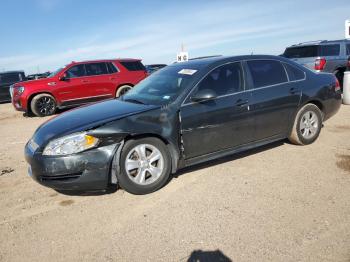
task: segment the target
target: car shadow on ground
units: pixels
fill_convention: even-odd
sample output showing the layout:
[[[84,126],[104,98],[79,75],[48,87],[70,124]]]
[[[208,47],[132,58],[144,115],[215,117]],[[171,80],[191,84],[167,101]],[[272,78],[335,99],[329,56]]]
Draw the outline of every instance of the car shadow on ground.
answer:
[[[282,140],[280,141],[274,142],[270,144],[262,146],[252,149],[239,153],[233,154],[228,156],[213,160],[194,165],[194,166],[187,167],[178,171],[177,173],[173,175],[173,178],[177,178],[187,173],[196,171],[201,169],[223,164],[223,163],[233,161],[239,159],[265,151],[281,146],[284,144],[290,143],[286,140]]]
[[[210,167],[232,161],[252,155],[278,147],[290,142],[286,140],[282,140],[270,144],[252,149],[239,153],[233,154],[229,156],[224,157],[199,164],[179,170],[178,172],[174,174],[167,184],[169,184],[172,179],[176,179],[183,175],[187,173],[196,171],[201,169]],[[58,192],[65,195],[72,196],[94,196],[110,194],[114,193],[120,189],[118,185],[110,185],[108,189],[103,191],[67,191],[55,190]]]
[[[47,117],[52,117],[60,115],[60,114],[70,110],[74,109],[76,108],[67,108],[63,109],[57,109],[53,115]],[[31,112],[27,113],[29,112],[24,112],[23,115],[23,117],[30,118],[41,118],[35,115]]]
[[[222,262],[231,262],[233,261],[219,250],[211,251],[194,250],[189,257],[187,261],[188,262],[211,262],[215,261]]]

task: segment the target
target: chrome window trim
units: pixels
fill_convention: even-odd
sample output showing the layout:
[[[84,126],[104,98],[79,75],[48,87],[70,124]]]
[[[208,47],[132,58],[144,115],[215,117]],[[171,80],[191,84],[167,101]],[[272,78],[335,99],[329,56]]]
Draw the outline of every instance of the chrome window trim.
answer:
[[[196,88],[203,80],[205,78],[212,72],[218,68],[229,64],[239,63],[240,64],[243,76],[243,90],[238,92],[233,93],[220,96],[217,97],[211,100],[215,100],[218,98],[224,97],[240,93],[244,92],[246,88],[246,79],[244,76],[244,68],[242,64],[242,61],[232,61],[234,62],[229,62],[219,65],[211,70],[201,78],[191,90],[185,98],[182,103],[180,107],[185,106],[191,104],[196,104],[199,102],[191,102],[185,103],[185,102],[189,96],[193,93]]]

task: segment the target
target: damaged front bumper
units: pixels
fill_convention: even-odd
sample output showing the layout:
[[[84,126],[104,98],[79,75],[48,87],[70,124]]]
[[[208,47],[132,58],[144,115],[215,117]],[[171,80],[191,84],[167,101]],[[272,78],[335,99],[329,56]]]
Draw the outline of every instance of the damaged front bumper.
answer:
[[[25,148],[25,156],[26,160],[29,164],[29,174],[34,180],[43,185],[58,190],[90,191],[101,190],[105,190],[112,180],[116,183],[116,179],[111,179],[111,171],[113,158],[121,143],[95,148],[84,152],[65,156],[43,156],[41,150],[34,151],[28,143]]]

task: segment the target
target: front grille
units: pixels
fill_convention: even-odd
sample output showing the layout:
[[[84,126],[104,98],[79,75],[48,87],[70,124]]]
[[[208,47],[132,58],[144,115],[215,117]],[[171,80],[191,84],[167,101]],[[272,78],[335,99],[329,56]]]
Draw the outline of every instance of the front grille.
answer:
[[[63,175],[51,176],[41,176],[40,178],[42,182],[49,181],[69,181],[77,179],[82,175],[82,172],[78,173],[68,174]]]
[[[9,89],[10,95],[12,100],[13,96],[13,90],[14,88],[12,84]]]

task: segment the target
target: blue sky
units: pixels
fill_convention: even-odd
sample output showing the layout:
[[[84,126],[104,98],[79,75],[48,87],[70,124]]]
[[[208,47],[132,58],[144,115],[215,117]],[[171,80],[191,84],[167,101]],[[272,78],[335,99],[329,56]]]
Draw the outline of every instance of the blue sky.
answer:
[[[152,1],[74,0],[2,0],[0,16],[1,31],[0,52],[0,71],[5,70],[22,69],[29,73],[40,71],[53,70],[72,61],[104,58],[125,57],[142,58],[144,63],[172,63],[183,42],[191,57],[220,54],[227,55],[250,54],[281,54],[286,46],[304,41],[323,39],[337,39],[344,38],[344,21],[350,18],[350,0],[326,1],[282,1],[228,1],[224,0],[206,1],[164,1],[158,0]]]

